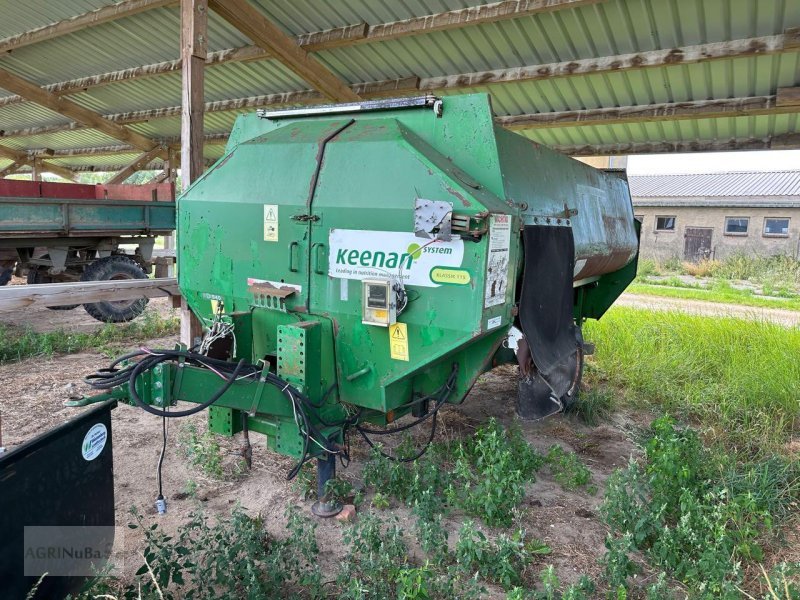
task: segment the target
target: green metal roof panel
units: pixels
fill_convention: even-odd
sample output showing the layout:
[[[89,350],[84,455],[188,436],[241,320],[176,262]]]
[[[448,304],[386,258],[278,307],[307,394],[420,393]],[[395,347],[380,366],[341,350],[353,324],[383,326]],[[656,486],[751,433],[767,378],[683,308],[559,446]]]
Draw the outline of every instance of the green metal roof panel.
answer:
[[[800,3],[796,0],[608,0],[596,4],[446,31],[331,49],[314,55],[349,84],[412,76],[438,77],[460,73],[547,63],[774,34],[800,24]],[[800,86],[800,50],[781,54],[606,74],[478,87],[458,92],[485,91],[492,94],[494,108],[499,116],[773,94],[778,87]],[[0,66],[43,85],[177,58],[179,49],[179,17],[177,3],[24,47],[0,58]],[[796,115],[769,116],[528,130],[524,135],[551,145],[609,144],[644,141],[682,141],[756,137],[795,132],[798,124]],[[294,35],[364,22],[377,24],[472,6],[484,0],[250,0],[287,32]],[[261,60],[217,65],[206,69],[206,102],[307,89],[308,84],[276,60]],[[87,89],[69,99],[104,115],[175,106],[180,103],[180,74],[174,73]],[[0,36],[8,36],[110,4],[96,0],[30,0],[25,3],[0,0]],[[2,144],[19,149],[64,149],[119,144],[100,133],[85,130],[2,140]],[[0,106],[0,131],[67,123],[63,117],[31,103]],[[246,37],[212,12],[209,17],[209,51],[251,44]],[[130,126],[135,130],[156,140],[180,135],[179,119],[172,116]],[[225,133],[240,110],[206,115],[206,132]],[[108,159],[119,164],[119,155]]]

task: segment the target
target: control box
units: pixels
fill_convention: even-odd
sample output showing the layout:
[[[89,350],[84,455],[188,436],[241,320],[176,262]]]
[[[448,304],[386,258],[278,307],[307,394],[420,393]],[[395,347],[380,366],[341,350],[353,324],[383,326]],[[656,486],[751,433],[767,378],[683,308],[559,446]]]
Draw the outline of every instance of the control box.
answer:
[[[362,281],[362,323],[372,325],[387,327],[396,322],[396,300],[392,280],[367,279]]]

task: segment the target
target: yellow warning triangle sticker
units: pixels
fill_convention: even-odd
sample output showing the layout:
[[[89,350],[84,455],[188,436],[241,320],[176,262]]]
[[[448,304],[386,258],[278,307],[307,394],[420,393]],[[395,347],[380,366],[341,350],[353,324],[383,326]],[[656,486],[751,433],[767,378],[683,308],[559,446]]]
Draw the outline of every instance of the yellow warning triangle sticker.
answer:
[[[400,327],[395,327],[392,336],[393,339],[405,339],[405,337]]]

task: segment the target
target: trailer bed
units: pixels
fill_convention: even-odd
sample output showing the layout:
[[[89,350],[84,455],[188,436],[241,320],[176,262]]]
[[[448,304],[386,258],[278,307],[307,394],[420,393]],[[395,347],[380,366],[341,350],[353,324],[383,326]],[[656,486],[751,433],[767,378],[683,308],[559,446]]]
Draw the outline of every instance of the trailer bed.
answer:
[[[41,182],[13,181],[0,181],[0,239],[8,240],[33,237],[90,237],[160,235],[167,234],[175,230],[175,213],[174,192],[171,184],[148,186],[119,186],[56,184]]]

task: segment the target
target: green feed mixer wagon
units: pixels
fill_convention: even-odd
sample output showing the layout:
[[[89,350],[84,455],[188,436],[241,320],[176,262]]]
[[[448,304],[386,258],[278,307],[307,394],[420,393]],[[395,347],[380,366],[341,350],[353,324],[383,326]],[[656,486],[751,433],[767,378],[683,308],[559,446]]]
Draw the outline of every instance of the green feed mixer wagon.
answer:
[[[430,96],[255,113],[239,117],[224,154],[178,201],[179,281],[182,294],[205,328],[193,347],[170,350],[141,349],[88,379],[104,393],[82,402],[123,399],[159,416],[180,417],[208,408],[211,430],[225,435],[262,433],[273,450],[296,459],[290,477],[307,461],[317,459],[319,499],[312,510],[320,516],[335,514],[339,508],[324,498],[325,483],[334,473],[337,457],[347,460],[348,435],[360,434],[371,444],[381,437],[426,422],[434,430],[438,410],[446,403],[461,403],[479,376],[500,363],[520,364],[518,411],[523,418],[540,418],[564,409],[577,396],[585,351],[580,327],[587,318],[600,318],[635,275],[639,236],[624,176],[602,172],[554,152],[495,125],[488,95],[466,95],[440,98]],[[177,400],[196,404],[189,409],[176,407]]]

